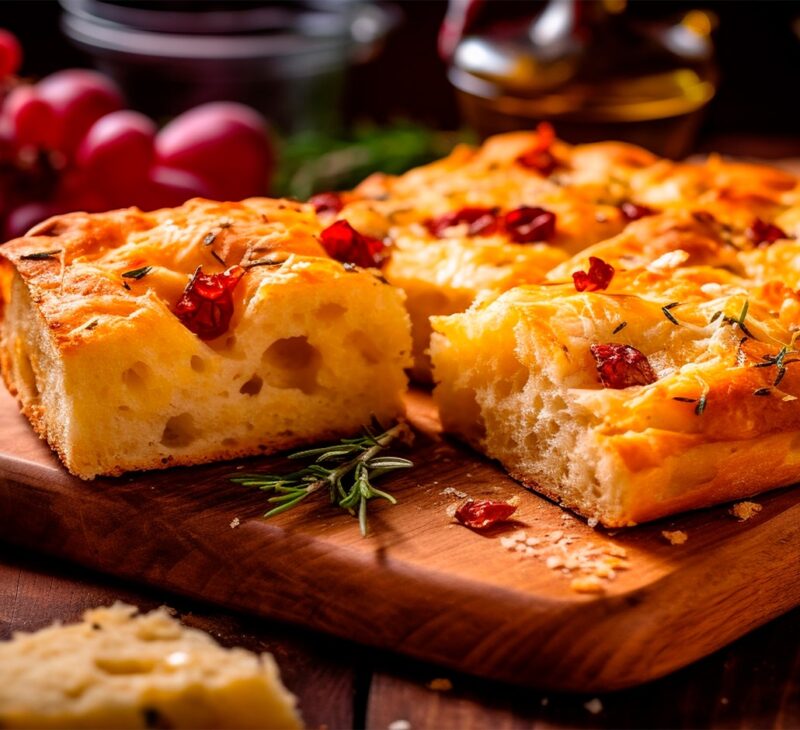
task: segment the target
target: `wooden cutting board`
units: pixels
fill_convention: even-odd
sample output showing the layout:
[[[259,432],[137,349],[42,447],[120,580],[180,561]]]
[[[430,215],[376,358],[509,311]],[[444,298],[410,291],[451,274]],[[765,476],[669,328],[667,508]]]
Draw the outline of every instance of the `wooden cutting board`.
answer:
[[[0,535],[14,544],[52,553],[103,571],[240,610],[285,620],[485,677],[553,689],[600,691],[637,684],[667,673],[709,653],[800,603],[800,490],[784,489],[758,499],[764,510],[746,522],[736,521],[723,506],[615,534],[596,530],[511,481],[495,465],[438,436],[436,414],[426,393],[409,396],[410,419],[422,432],[411,453],[417,467],[382,483],[399,498],[399,505],[375,504],[371,510],[372,535],[362,540],[355,520],[322,502],[264,521],[265,495],[231,483],[228,476],[244,463],[248,471],[286,467],[281,459],[259,459],[83,482],[68,475],[3,392],[0,396]],[[518,521],[481,535],[455,523],[448,513],[461,499],[452,490],[477,498],[519,498]],[[603,593],[578,593],[570,587],[575,576],[557,563],[592,548],[612,562],[625,550],[628,569],[615,569],[613,580],[601,579]],[[686,531],[688,542],[673,546],[662,535],[663,529]],[[509,550],[509,537],[522,531],[532,544]]]

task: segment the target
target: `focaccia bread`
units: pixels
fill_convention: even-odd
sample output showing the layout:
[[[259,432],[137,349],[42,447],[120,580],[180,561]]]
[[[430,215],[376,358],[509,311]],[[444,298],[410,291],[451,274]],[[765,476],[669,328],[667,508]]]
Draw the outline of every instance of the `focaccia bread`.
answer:
[[[318,195],[314,200],[323,220],[345,219],[365,235],[391,240],[392,246],[383,266],[385,278],[406,293],[414,338],[414,380],[430,380],[430,366],[427,352],[430,336],[429,316],[463,311],[478,296],[490,291],[501,292],[515,285],[540,281],[546,271],[572,254],[622,231],[631,218],[621,203],[626,202],[626,182],[638,169],[656,160],[648,151],[621,143],[604,143],[572,147],[553,138],[551,129],[546,124],[537,132],[519,132],[493,137],[477,149],[461,145],[446,158],[396,177],[375,174],[351,193]]]
[[[386,280],[405,291],[414,334],[414,380],[430,379],[427,351],[430,337],[429,317],[463,311],[473,300],[523,284],[540,282],[548,267],[557,267],[547,277],[556,281],[568,267],[591,256],[620,256],[618,269],[643,265],[683,246],[685,265],[708,264],[740,272],[751,270],[759,280],[766,280],[788,261],[777,246],[767,261],[763,255],[765,230],[769,244],[776,233],[769,228],[775,224],[785,237],[800,231],[800,190],[794,175],[766,166],[727,161],[714,154],[703,162],[679,163],[660,159],[643,149],[616,141],[572,146],[556,139],[550,126],[542,124],[536,132],[515,132],[490,138],[478,148],[459,146],[447,158],[397,176],[374,175],[349,193],[321,195],[314,199],[323,220],[346,219],[360,232],[393,243],[383,265]],[[740,251],[754,251],[751,257],[739,258]]]
[[[626,526],[681,511],[744,497],[800,479],[800,359],[795,344],[800,318],[800,297],[794,289],[775,281],[757,285],[722,269],[692,266],[667,270],[641,269],[615,273],[605,289],[577,291],[573,282],[518,287],[493,300],[475,304],[467,313],[433,318],[432,358],[437,386],[435,392],[444,428],[498,461],[520,482],[608,527]]]
[[[38,728],[66,729],[177,728],[247,728],[273,730],[289,730],[302,727],[294,696],[283,686],[276,663],[270,654],[256,655],[242,649],[223,649],[205,632],[184,627],[163,608],[138,617],[136,608],[119,603],[85,612],[81,623],[66,625],[57,624],[32,634],[17,633],[11,641],[0,643],[0,727],[11,729]]]
[[[369,271],[330,259],[319,242],[321,227],[312,207],[286,201],[254,199],[235,204],[193,200],[180,208],[144,213],[134,209],[94,215],[72,214],[48,220],[24,237],[0,246],[4,305],[0,358],[4,380],[39,434],[49,442],[72,473],[84,478],[279,451],[300,444],[352,434],[374,417],[386,423],[401,415],[411,348],[408,321],[402,294]]]

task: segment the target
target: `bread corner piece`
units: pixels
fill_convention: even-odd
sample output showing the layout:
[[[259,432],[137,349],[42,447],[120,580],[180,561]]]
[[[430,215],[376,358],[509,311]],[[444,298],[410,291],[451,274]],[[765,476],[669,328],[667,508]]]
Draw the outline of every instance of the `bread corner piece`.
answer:
[[[502,464],[514,478],[607,527],[628,526],[670,514],[743,497],[796,481],[800,475],[800,372],[792,363],[792,325],[798,314],[798,296],[778,282],[747,288],[731,273],[701,266],[665,272],[618,272],[607,291],[577,292],[572,283],[519,287],[460,314],[433,318],[432,360],[443,427]],[[648,361],[649,372],[640,371],[632,383],[606,381],[591,346],[609,343],[635,349]]]
[[[276,663],[270,654],[257,655],[239,648],[225,650],[204,632],[184,627],[163,608],[139,616],[135,607],[119,604],[86,612],[81,623],[66,625],[57,624],[32,634],[16,634],[11,641],[0,643],[0,727],[7,728],[257,728],[280,730],[302,727],[294,696],[283,686]]]
[[[24,237],[0,246],[5,296],[0,354],[4,380],[38,433],[55,449],[71,473],[84,478],[275,452],[301,444],[353,434],[374,417],[386,423],[400,416],[412,343],[402,295],[370,272],[328,259],[317,239],[320,227],[312,208],[287,201],[254,199],[233,204],[194,200],[179,208],[146,213],[134,209],[94,215],[73,214],[48,220]],[[235,265],[246,269],[232,293],[232,317],[220,335],[204,340],[175,315],[176,307],[198,266],[204,274],[218,275]]]

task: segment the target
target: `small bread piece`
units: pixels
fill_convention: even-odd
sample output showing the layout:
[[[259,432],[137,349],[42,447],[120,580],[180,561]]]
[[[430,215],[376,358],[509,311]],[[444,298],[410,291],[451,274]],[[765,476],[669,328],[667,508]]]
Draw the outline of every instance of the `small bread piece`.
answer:
[[[47,220],[28,235],[0,247],[6,292],[0,356],[4,380],[40,436],[48,441],[72,473],[83,478],[280,451],[293,446],[352,434],[374,417],[387,424],[401,414],[411,347],[409,327],[402,294],[371,273],[328,258],[317,239],[321,227],[311,207],[289,202],[255,199],[233,204],[194,200],[179,208],[146,213],[131,209],[96,215],[74,214]],[[232,292],[232,319],[214,337],[202,339],[175,314],[177,305],[198,266],[204,274],[220,274],[233,265],[241,276]]]
[[[690,267],[665,272],[642,270],[616,273],[607,291],[577,292],[572,284],[524,285],[460,314],[433,318],[432,356],[438,402],[444,428],[500,462],[520,482],[609,527],[627,526],[681,511],[741,498],[796,481],[800,475],[797,443],[800,439],[800,375],[793,352],[798,295],[777,283],[745,288],[745,281],[721,269]],[[591,346],[606,345],[635,349],[648,360],[637,384],[603,382]]]
[[[32,634],[18,633],[10,641],[0,643],[0,727],[12,729],[35,728],[117,729],[122,728],[242,728],[286,730],[302,727],[294,696],[283,686],[275,660],[268,654],[257,655],[239,648],[224,650],[207,633],[184,627],[163,608],[138,616],[136,608],[120,603],[86,612],[81,623],[66,625],[57,624]]]

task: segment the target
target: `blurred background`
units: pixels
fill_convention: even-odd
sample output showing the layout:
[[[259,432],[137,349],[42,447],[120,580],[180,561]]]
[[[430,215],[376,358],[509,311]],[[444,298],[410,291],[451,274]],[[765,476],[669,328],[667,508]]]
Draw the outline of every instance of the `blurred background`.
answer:
[[[304,198],[321,190],[352,186],[373,170],[398,172],[446,153],[455,142],[551,120],[560,136],[575,142],[612,138],[627,139],[674,158],[712,149],[751,157],[778,158],[800,155],[797,82],[800,72],[800,4],[767,0],[712,2],[596,0],[395,0],[391,3],[355,0],[156,2],[112,2],[108,0],[5,0],[0,3],[0,26],[13,34],[21,46],[22,62],[6,81],[0,129],[16,152],[11,173],[7,159],[2,217],[7,237],[46,213],[77,206],[99,209],[117,204],[168,205],[193,193],[230,197],[267,192]],[[99,93],[102,80],[45,77],[74,67],[98,70],[116,90]],[[215,108],[181,120],[189,109],[218,100],[241,102],[264,118],[237,108]],[[129,191],[106,195],[107,180],[129,171]],[[56,119],[32,111],[31,95],[49,97]],[[78,125],[70,143],[46,139],[53,129]],[[102,115],[123,109],[135,110],[140,116],[120,115],[89,132]],[[83,126],[66,118],[75,104],[81,107]],[[106,98],[92,113],[83,98]],[[268,141],[258,139],[263,118],[268,121]],[[134,193],[146,178],[151,195]],[[238,183],[226,168],[242,168]]]

